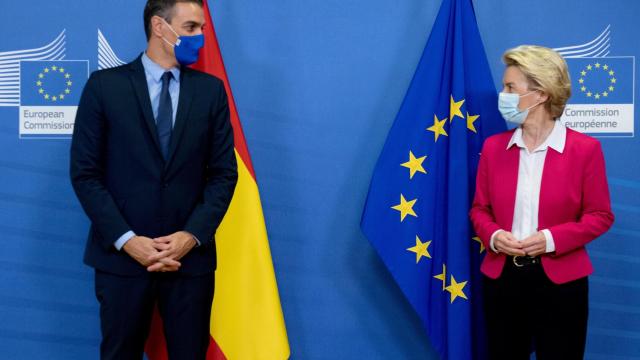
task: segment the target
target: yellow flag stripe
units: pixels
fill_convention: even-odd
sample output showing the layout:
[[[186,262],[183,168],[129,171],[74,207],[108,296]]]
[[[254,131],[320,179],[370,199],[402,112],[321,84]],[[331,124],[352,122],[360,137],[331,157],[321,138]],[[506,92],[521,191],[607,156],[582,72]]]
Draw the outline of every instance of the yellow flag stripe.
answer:
[[[228,360],[244,359],[267,360],[288,359],[290,352],[285,324],[279,297],[257,183],[251,175],[241,157],[236,153],[238,164],[238,182],[228,211],[216,233],[216,243],[218,254],[218,266],[216,272],[216,287],[212,311],[211,334]]]

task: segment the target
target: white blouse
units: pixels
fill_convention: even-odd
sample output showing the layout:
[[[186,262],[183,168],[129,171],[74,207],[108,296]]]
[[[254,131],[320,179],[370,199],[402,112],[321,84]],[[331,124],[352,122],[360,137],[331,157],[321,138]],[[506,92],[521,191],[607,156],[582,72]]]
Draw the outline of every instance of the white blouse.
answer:
[[[520,149],[517,189],[512,227],[512,233],[517,240],[521,241],[539,231],[538,225],[539,200],[542,175],[547,151],[549,147],[560,153],[564,150],[566,139],[566,127],[557,120],[551,132],[545,141],[531,152],[527,149],[522,136],[522,128],[517,128],[507,146],[507,150],[516,144]],[[555,251],[555,246],[552,234],[547,228],[542,230],[546,240],[546,253]],[[501,229],[492,234],[490,242],[491,249],[495,252],[494,241],[495,236]]]

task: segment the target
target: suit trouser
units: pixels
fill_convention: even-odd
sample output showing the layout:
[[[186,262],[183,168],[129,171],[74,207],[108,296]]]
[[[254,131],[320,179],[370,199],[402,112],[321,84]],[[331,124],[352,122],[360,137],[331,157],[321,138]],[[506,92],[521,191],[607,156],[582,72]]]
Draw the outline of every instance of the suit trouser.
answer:
[[[142,360],[145,342],[149,332],[153,310],[156,303],[162,320],[170,360],[190,360],[205,359],[210,339],[210,315],[213,297],[215,277],[213,273],[197,276],[190,276],[178,273],[149,273],[132,277],[121,276],[96,270],[95,275],[95,292],[100,305],[102,340],[100,348],[101,360]]]
[[[563,284],[555,284],[550,281],[539,263],[517,268],[508,257],[502,275],[496,280],[484,277],[484,303],[490,359],[528,360],[531,350],[535,350],[537,360],[561,359],[565,360],[582,359],[584,355],[588,313],[588,281],[586,277]]]

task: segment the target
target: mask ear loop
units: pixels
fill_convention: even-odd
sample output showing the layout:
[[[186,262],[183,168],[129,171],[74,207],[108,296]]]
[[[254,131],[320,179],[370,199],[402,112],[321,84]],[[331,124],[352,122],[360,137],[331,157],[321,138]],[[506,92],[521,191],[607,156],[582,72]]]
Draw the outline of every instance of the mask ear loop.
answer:
[[[521,111],[528,111],[533,108],[539,105],[544,103],[544,100],[543,102],[539,102]],[[521,97],[528,96],[528,95],[537,91],[540,91],[538,90],[531,90],[531,91],[525,94],[518,96]]]
[[[544,103],[545,102],[541,102],[537,103],[531,106],[526,109],[527,111],[535,107]]]
[[[532,90],[527,93],[520,95],[518,96],[521,97],[527,96],[529,95],[539,90]]]
[[[179,46],[181,42],[180,35],[179,36],[172,27],[165,19],[161,17],[162,20],[176,36],[177,38],[175,44],[173,44],[167,40],[164,36],[162,38],[165,42],[172,46]]]

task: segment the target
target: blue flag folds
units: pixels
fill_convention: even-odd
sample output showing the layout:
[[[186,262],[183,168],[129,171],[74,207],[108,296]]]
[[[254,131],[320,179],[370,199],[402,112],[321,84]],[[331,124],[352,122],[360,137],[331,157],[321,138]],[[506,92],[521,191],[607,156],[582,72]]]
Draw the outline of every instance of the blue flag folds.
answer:
[[[362,218],[361,227],[424,324],[433,345],[444,359],[475,359],[484,357],[484,331],[482,321],[479,265],[485,249],[473,232],[468,215],[474,192],[476,171],[483,140],[488,136],[506,129],[505,124],[497,109],[497,97],[479,33],[471,0],[444,0],[410,86],[391,129],[373,174]]]

